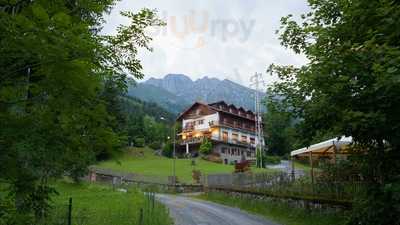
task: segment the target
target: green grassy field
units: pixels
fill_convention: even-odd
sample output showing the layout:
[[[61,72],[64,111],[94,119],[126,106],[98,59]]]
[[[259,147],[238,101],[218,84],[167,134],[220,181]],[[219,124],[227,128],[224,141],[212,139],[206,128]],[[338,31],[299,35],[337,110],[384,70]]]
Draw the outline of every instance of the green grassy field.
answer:
[[[117,171],[136,173],[144,175],[165,177],[172,176],[173,170],[173,159],[154,155],[153,150],[146,148],[135,148],[122,155],[116,159],[102,162],[97,164],[98,167],[111,169]],[[192,183],[192,169],[200,170],[203,175],[215,173],[232,173],[234,170],[234,166],[215,163],[197,158],[195,167],[192,167],[190,159],[176,159],[176,174],[180,182],[188,183]],[[264,169],[258,169],[252,168],[254,172],[267,171]],[[144,156],[138,154],[139,150],[144,152]]]
[[[148,224],[155,224],[164,225],[173,224],[169,216],[166,208],[158,202],[154,201],[154,206],[152,201],[140,191],[136,189],[129,189],[127,193],[114,190],[111,187],[93,184],[77,184],[62,182],[57,182],[54,186],[59,193],[59,195],[52,198],[54,207],[52,210],[48,224],[63,224],[66,219],[69,198],[72,197],[72,224],[77,225],[83,224],[88,225],[130,225],[139,224],[140,209],[143,208],[143,225]]]
[[[310,212],[305,209],[289,207],[287,204],[279,203],[268,203],[264,201],[257,200],[249,198],[245,198],[233,197],[229,195],[221,193],[215,193],[211,192],[195,197],[201,199],[218,203],[239,208],[252,213],[258,214],[264,217],[280,224],[287,225],[340,225],[345,224],[345,217],[343,214],[341,215],[324,212]]]

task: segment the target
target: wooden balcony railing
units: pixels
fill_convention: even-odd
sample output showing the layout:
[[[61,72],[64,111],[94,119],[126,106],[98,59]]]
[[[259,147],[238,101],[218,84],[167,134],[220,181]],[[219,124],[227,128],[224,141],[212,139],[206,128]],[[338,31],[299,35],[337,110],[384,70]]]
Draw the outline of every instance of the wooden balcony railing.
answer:
[[[253,132],[255,132],[255,128],[253,127],[254,128],[241,124],[241,125],[228,122],[224,122],[222,121],[220,122],[216,121],[212,121],[212,124],[210,121],[209,125],[212,126],[218,126],[223,125],[221,126],[226,126],[238,129],[241,129]]]

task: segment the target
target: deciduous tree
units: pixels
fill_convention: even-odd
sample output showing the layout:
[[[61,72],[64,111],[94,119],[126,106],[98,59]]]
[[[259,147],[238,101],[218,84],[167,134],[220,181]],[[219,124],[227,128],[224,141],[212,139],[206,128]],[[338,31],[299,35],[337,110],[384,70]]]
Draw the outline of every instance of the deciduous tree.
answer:
[[[104,14],[110,11],[114,0],[93,1],[39,0],[36,1],[1,1],[0,8],[0,154],[0,181],[7,183],[18,214],[17,218],[34,213],[37,218],[42,217],[48,204],[48,199],[53,190],[48,185],[50,179],[68,175],[77,178],[84,174],[88,165],[93,162],[96,156],[101,153],[114,151],[120,147],[123,140],[119,134],[118,118],[113,101],[119,92],[124,91],[127,73],[137,78],[142,78],[140,62],[137,57],[138,48],[143,47],[149,49],[148,42],[152,39],[145,34],[145,27],[163,24],[156,17],[154,11],[145,9],[135,14],[128,12],[122,14],[130,19],[130,25],[120,26],[115,36],[104,36],[100,34]],[[30,223],[23,218],[25,224]]]
[[[283,82],[275,84],[275,94],[286,97],[282,100],[289,105],[298,118],[303,118],[300,122],[304,139],[310,141],[317,132],[327,131],[354,137],[354,150],[359,153],[359,159],[363,166],[362,179],[367,182],[368,191],[363,195],[355,206],[351,222],[353,224],[397,224],[400,219],[400,162],[400,116],[400,79],[400,29],[398,29],[400,17],[400,5],[397,1],[339,0],[309,0],[312,12],[301,16],[301,22],[297,22],[292,16],[283,17],[280,37],[282,45],[307,56],[309,62],[301,67],[272,65],[269,70],[279,76]]]

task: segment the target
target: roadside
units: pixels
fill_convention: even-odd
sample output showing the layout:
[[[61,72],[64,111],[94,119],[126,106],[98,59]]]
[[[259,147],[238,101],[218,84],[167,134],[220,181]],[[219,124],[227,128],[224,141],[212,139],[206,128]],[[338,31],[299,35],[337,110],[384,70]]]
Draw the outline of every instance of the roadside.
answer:
[[[166,205],[170,209],[170,213],[174,220],[176,225],[201,225],[205,224],[210,225],[222,225],[226,224],[233,225],[278,225],[278,224],[260,216],[251,214],[239,209],[201,200],[182,196],[157,194],[157,199]]]
[[[71,211],[71,224],[77,225],[81,224],[90,225],[130,225],[134,224],[153,225],[171,225],[172,221],[165,206],[146,195],[140,190],[135,188],[121,189],[114,189],[110,186],[84,182],[79,184],[62,181],[58,181],[53,184],[59,194],[53,197],[51,207],[50,216],[46,219],[45,224],[65,224],[68,219],[69,199],[72,198]]]
[[[233,197],[229,195],[221,193],[206,193],[194,197],[196,198],[238,208],[245,211],[256,214],[275,222],[286,225],[343,225],[346,217],[342,214],[336,214],[332,212],[320,211],[312,211],[301,208],[294,208],[282,203],[260,201],[252,198],[245,198]]]

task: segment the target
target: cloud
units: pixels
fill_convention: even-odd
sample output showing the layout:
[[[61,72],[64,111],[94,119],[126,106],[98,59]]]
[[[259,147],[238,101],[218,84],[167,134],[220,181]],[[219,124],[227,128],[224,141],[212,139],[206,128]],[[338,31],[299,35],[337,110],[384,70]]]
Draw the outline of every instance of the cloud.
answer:
[[[106,17],[106,23],[103,32],[110,34],[115,33],[116,26],[129,22],[118,14],[122,10],[137,11],[145,7],[158,9],[160,18],[166,20],[168,25],[161,29],[150,31],[154,38],[152,45],[154,52],[140,51],[139,57],[144,67],[145,79],[152,77],[162,77],[168,73],[183,73],[195,80],[204,76],[215,77],[221,79],[229,79],[242,84],[249,85],[250,76],[257,72],[261,72],[265,74],[265,79],[269,84],[277,79],[264,73],[271,63],[300,65],[306,63],[305,56],[297,55],[281,46],[275,32],[279,27],[281,17],[290,14],[298,15],[310,11],[305,0],[282,0],[276,1],[254,0],[210,0],[194,1],[172,0],[141,0],[135,1],[123,0],[116,5],[111,14]]]

